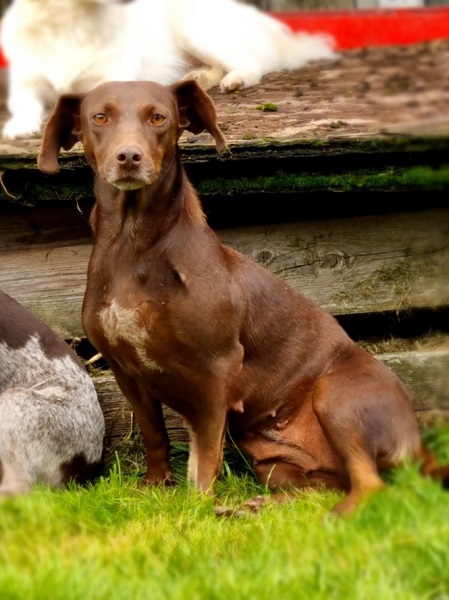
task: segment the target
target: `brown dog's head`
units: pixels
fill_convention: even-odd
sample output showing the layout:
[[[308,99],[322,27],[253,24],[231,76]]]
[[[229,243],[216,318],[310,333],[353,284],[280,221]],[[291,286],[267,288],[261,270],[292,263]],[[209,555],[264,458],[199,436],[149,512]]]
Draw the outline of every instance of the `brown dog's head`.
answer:
[[[177,142],[184,129],[196,134],[206,130],[214,137],[218,153],[227,151],[226,141],[218,125],[214,104],[206,92],[192,79],[167,86],[152,82],[111,82],[102,84],[85,94],[68,94],[60,97],[44,129],[42,143],[38,158],[38,168],[45,173],[56,173],[59,169],[58,159],[61,148],[68,150],[78,141],[82,142],[87,161],[103,180],[121,189],[135,189],[154,183],[166,164],[172,160],[177,148]]]

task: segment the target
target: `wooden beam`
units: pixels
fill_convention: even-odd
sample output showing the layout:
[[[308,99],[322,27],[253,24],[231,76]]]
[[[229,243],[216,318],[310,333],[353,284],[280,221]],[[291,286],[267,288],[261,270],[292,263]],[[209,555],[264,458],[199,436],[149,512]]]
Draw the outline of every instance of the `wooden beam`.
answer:
[[[223,242],[250,256],[284,279],[289,284],[317,302],[334,314],[357,314],[418,308],[435,308],[449,305],[449,268],[447,258],[449,247],[449,207],[432,210],[315,221],[309,221],[216,230]],[[38,211],[21,207],[14,207],[0,214],[0,288],[30,308],[66,339],[83,336],[80,318],[82,301],[85,288],[87,267],[92,245],[86,214],[80,213],[74,203],[59,203],[59,210]]]

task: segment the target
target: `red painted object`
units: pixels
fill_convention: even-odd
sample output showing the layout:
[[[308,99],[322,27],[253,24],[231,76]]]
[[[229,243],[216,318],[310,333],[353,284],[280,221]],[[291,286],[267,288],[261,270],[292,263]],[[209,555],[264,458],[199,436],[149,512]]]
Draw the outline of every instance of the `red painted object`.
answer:
[[[2,51],[1,44],[0,47],[0,68],[3,68],[7,66],[7,62]],[[1,28],[1,23],[0,26]],[[0,32],[1,34],[1,30]]]
[[[303,31],[311,33],[329,33],[335,37],[337,44],[337,49],[341,50],[367,46],[372,46],[416,43],[439,39],[449,39],[449,7],[436,7],[391,9],[377,9],[369,10],[365,9],[334,11],[329,10],[315,11],[276,12],[269,13],[289,25],[293,31]],[[0,48],[0,67],[7,67],[7,62]]]
[[[295,31],[301,30],[311,33],[325,32],[333,35],[337,43],[337,49],[341,50],[367,46],[394,45],[417,43],[437,39],[449,39],[449,7],[429,7],[425,8],[381,9],[370,10],[364,9],[342,11],[316,11],[270,13],[287,24]]]

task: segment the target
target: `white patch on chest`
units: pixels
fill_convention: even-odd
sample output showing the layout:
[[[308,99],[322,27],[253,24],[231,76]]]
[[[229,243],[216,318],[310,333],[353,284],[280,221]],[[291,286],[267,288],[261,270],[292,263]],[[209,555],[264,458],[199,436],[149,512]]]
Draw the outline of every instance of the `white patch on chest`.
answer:
[[[144,323],[139,308],[125,308],[119,305],[115,299],[114,299],[109,306],[99,311],[99,317],[105,337],[112,346],[116,346],[121,339],[133,346],[139,358],[144,366],[151,370],[157,370],[162,372],[162,368],[153,360],[147,356],[147,347],[150,340],[154,317],[151,315],[148,323]]]

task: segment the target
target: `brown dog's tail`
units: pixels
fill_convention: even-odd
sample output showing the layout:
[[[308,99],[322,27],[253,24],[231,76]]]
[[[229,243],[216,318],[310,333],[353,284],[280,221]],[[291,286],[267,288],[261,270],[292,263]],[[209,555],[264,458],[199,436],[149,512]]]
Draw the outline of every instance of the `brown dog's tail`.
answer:
[[[422,461],[421,470],[422,475],[427,476],[442,483],[443,488],[449,489],[449,465],[440,465],[431,450],[424,444],[422,444],[421,451],[421,457]]]

